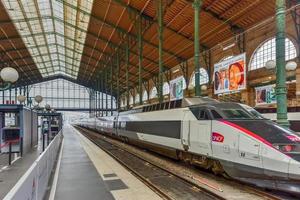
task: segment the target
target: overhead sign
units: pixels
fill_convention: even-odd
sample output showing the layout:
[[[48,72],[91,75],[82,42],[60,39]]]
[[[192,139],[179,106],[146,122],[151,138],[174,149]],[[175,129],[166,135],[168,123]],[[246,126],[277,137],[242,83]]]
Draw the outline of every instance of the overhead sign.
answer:
[[[214,93],[217,94],[228,93],[246,89],[246,54],[244,53],[242,54],[241,54],[225,60],[221,62],[214,65]]]
[[[275,85],[266,85],[268,86],[257,87],[255,88],[256,98],[256,105],[260,105],[271,104],[277,103],[276,102]]]
[[[170,99],[171,101],[174,100],[182,99],[184,95],[183,89],[184,85],[184,77],[182,76],[179,77],[170,81]]]

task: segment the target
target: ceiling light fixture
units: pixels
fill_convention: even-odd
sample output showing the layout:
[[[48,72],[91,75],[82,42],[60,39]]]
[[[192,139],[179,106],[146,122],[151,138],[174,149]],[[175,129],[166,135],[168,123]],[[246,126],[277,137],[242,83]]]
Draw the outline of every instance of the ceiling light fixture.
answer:
[[[19,74],[17,70],[11,67],[6,67],[1,70],[0,75],[3,81],[3,86],[0,86],[0,90],[3,91],[8,89],[11,88],[11,85],[16,82],[19,78]]]
[[[179,69],[174,69],[176,70],[172,71],[172,73],[176,73],[179,72]]]
[[[227,50],[235,46],[235,43],[233,43],[227,46],[223,47],[223,51]]]

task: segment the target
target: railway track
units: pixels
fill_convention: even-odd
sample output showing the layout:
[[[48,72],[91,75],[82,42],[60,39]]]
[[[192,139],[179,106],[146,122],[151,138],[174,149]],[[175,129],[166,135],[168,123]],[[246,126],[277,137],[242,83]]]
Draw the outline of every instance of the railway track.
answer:
[[[167,169],[156,162],[154,162],[132,151],[122,147],[124,144],[117,140],[105,136],[88,129],[77,126],[75,126],[78,130],[90,140],[114,158],[134,174],[141,180],[165,199],[231,199],[221,196],[223,189],[216,187],[209,190],[201,186],[188,178],[181,176],[171,169]],[[245,191],[258,196],[262,198],[259,199],[276,200],[284,199],[293,200],[298,198],[287,198],[283,195],[276,195],[266,191],[242,184],[234,183],[229,181],[229,184],[233,184]]]
[[[128,169],[143,182],[149,186],[153,190],[157,193],[164,199],[177,200],[175,199],[181,200],[186,199],[190,200],[194,199],[203,200],[221,200],[226,199],[221,196],[216,194],[189,181],[150,162],[141,158],[133,153],[120,148],[109,142],[98,137],[91,133],[92,131],[82,128],[77,126],[76,128],[85,136],[91,141],[115,159],[121,164]]]

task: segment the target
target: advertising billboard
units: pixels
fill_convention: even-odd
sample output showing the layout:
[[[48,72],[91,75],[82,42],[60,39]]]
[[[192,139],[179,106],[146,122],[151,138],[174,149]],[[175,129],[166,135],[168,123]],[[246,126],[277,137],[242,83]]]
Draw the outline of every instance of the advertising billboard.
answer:
[[[276,96],[275,89],[275,85],[266,85],[268,86],[257,87],[255,88],[256,100],[255,99],[256,105],[258,105],[272,104],[276,103]]]
[[[241,90],[246,89],[246,54],[244,53],[242,54],[241,54],[225,60],[214,65],[214,93],[217,94],[227,93],[234,92]]]
[[[170,81],[170,99],[171,101],[174,100],[182,99],[184,95],[183,93],[184,87],[184,77],[182,76],[179,77]]]

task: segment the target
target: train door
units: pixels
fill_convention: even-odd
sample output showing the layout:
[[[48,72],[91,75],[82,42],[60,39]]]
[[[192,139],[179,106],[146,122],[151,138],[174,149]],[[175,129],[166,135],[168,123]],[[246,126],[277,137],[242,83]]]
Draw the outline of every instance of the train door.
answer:
[[[187,111],[184,111],[184,115],[182,123],[181,138],[181,142],[183,146],[183,147],[186,151],[189,147],[190,145],[190,118],[192,118],[188,115],[190,115],[190,111],[189,110],[185,110]]]
[[[191,108],[191,110],[194,115],[197,119],[198,120],[194,120],[190,121],[190,132],[191,150],[197,153],[199,153],[205,155],[212,155],[211,140],[212,122],[211,117],[208,111],[204,108]]]
[[[117,125],[118,127],[117,117],[113,117],[113,121],[112,132],[113,134],[117,135]]]
[[[241,134],[239,136],[239,155],[242,160],[244,160],[245,163],[253,166],[253,165],[258,167],[261,166],[262,162],[260,154],[260,143],[251,138],[245,135]]]

